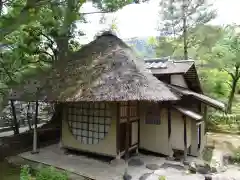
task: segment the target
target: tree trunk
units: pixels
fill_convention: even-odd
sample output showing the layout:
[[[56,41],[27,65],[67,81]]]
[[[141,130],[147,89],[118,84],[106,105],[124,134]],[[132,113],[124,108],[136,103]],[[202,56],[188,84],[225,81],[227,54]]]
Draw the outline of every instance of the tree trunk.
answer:
[[[188,60],[188,51],[187,36],[187,20],[185,15],[184,14],[183,21],[183,34],[184,48],[184,60]]]
[[[240,77],[240,73],[239,71],[240,65],[236,64],[235,67],[235,73],[228,73],[231,75],[232,81],[231,90],[228,98],[227,113],[232,113],[232,105],[236,89],[238,81]]]
[[[232,83],[231,90],[229,95],[227,109],[227,113],[230,113],[231,115],[232,111],[232,106],[233,100],[235,93],[237,85],[238,79],[236,78],[235,77],[232,81]]]
[[[19,134],[19,123],[17,119],[16,110],[15,105],[13,100],[11,100],[12,115],[13,119],[12,118],[13,130],[15,135],[18,134]]]
[[[63,109],[63,104],[59,103],[58,105],[57,102],[54,106],[54,110],[53,115],[51,119],[51,123],[58,125],[61,125],[58,127],[61,127],[62,111]]]

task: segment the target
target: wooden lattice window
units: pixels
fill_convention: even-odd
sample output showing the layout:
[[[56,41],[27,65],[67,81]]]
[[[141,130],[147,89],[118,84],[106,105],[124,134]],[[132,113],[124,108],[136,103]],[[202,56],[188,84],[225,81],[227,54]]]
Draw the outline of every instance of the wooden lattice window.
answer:
[[[161,124],[160,117],[160,108],[158,104],[156,103],[149,103],[146,108],[146,111],[145,124],[154,124],[159,125]]]
[[[104,139],[109,130],[111,122],[111,118],[110,109],[107,103],[101,102],[84,102],[80,103],[75,103],[68,105],[68,110],[67,117],[69,125],[70,128],[72,133],[75,137],[78,140],[83,144],[98,144],[100,140]]]

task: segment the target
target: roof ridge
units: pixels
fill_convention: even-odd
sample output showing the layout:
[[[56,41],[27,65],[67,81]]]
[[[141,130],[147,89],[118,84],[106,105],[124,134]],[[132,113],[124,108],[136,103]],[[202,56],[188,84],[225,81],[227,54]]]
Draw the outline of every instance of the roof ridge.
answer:
[[[195,64],[195,60],[191,59],[187,59],[189,60],[171,60],[175,63],[179,63],[188,62],[194,62]]]

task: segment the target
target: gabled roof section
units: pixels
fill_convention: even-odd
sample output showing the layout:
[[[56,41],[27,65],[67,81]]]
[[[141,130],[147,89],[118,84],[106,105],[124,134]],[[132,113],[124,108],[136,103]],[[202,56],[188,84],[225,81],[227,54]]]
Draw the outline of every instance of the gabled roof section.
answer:
[[[202,119],[203,117],[203,116],[193,111],[183,107],[178,106],[174,106],[174,109],[175,107],[178,111],[187,116],[198,121]]]
[[[169,85],[171,84],[167,85],[171,88],[173,92],[177,93],[181,96],[182,95],[187,96],[191,96],[196,99],[197,99],[202,102],[217,109],[219,109],[223,111],[225,111],[225,104],[221,102],[207,96],[202,94],[197,93],[185,88],[173,85]]]
[[[145,61],[146,67],[156,76],[170,75],[173,74],[182,74],[187,83],[188,87],[192,90],[199,93],[203,93],[203,92],[200,81],[198,75],[195,65],[195,61],[190,59],[191,60],[170,60],[170,58],[168,57],[163,57],[165,58],[161,58],[145,59]]]
[[[167,86],[152,75],[145,67],[144,61],[138,58],[134,52],[124,42],[114,35],[110,33],[105,32],[99,36],[92,42],[81,48],[77,55],[77,60],[71,60],[55,63],[52,68],[48,73],[40,73],[37,77],[24,81],[22,87],[13,90],[10,96],[11,99],[30,101],[40,100],[47,101],[56,101],[63,102],[67,101],[71,102],[80,101],[120,101],[137,100],[160,101],[165,101],[178,100],[177,95],[170,91]]]
[[[155,75],[173,74],[178,74],[185,73],[193,66],[194,62],[193,60],[176,60],[178,61],[171,60],[170,61],[168,57],[164,57],[166,58],[159,58],[149,59],[145,59],[145,63],[147,68],[151,70],[151,72]]]

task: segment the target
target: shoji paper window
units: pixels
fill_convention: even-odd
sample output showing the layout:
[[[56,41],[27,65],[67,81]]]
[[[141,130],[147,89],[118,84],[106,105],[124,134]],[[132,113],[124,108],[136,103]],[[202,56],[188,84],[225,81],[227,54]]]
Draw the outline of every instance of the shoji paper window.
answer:
[[[110,109],[107,103],[99,102],[83,102],[79,103],[73,103],[68,105],[68,116],[67,116],[70,128],[72,133],[75,137],[78,140],[83,144],[96,144],[105,137],[109,130],[111,122],[111,118]]]

